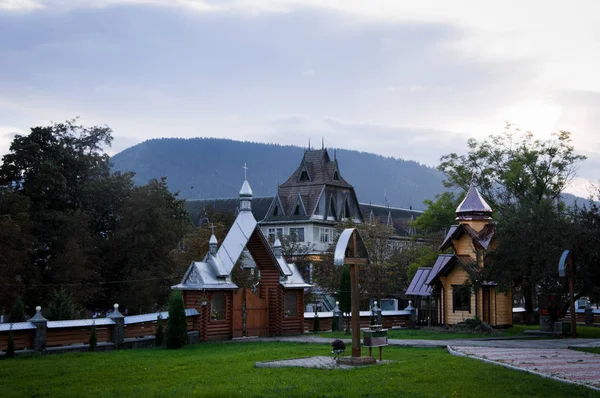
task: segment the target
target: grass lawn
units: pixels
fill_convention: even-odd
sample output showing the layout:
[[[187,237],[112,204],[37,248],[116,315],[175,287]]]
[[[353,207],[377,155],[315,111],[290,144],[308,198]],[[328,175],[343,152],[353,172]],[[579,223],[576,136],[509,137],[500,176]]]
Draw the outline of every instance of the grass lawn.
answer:
[[[493,336],[486,334],[462,332],[444,331],[433,328],[423,328],[421,329],[397,329],[388,331],[388,338],[393,339],[410,339],[433,340],[472,339],[470,338],[488,338]],[[502,333],[492,337],[510,337],[525,336],[525,330],[539,330],[539,325],[516,325],[507,329],[500,329]],[[600,338],[600,327],[586,326],[581,326],[577,325],[578,338]],[[330,338],[344,338],[351,339],[351,335],[347,335],[342,332],[323,332],[316,335],[321,337]]]
[[[579,348],[574,348],[575,350],[587,352],[596,354],[600,354],[600,347],[577,347]]]
[[[23,396],[141,396],[204,396],[211,397],[232,396],[255,397],[376,397],[399,396],[423,397],[550,396],[586,397],[597,396],[596,391],[555,381],[466,358],[452,356],[444,350],[389,347],[384,348],[384,359],[397,361],[392,364],[345,370],[324,370],[295,368],[259,369],[254,367],[254,361],[282,359],[326,354],[330,349],[326,344],[255,343],[218,343],[194,345],[179,351],[170,351],[162,349],[145,349],[95,353],[78,353],[0,361],[0,389],[2,397]]]

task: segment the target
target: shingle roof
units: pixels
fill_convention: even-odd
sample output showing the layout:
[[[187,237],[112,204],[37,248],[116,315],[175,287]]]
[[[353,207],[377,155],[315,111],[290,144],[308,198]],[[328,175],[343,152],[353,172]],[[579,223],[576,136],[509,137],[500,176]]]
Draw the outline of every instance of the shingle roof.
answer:
[[[370,220],[371,217],[381,224],[385,224],[391,222],[397,236],[409,236],[409,222],[419,217],[424,212],[416,210],[371,204],[360,203],[360,208],[365,220],[366,221]]]
[[[195,199],[187,200],[185,204],[186,208],[192,219],[194,225],[200,225],[207,222],[207,213],[211,211],[218,212],[223,212],[231,214],[235,214],[239,207],[239,200],[238,196],[233,198],[203,199],[199,200]],[[265,216],[274,197],[253,197],[251,210],[256,220],[262,220]]]
[[[440,250],[445,250],[452,244],[452,240],[459,237],[464,233],[466,233],[471,237],[474,244],[486,250],[487,250],[492,240],[495,235],[496,227],[494,224],[488,224],[483,227],[481,231],[477,232],[469,224],[458,224],[451,227],[439,249]]]

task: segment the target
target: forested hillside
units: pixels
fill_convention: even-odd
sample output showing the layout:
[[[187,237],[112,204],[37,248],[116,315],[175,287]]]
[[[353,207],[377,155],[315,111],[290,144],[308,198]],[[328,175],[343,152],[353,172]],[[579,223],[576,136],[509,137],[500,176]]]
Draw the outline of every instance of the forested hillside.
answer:
[[[229,197],[237,195],[243,178],[243,165],[247,162],[249,179],[255,196],[272,196],[277,192],[277,183],[283,183],[293,172],[301,161],[305,148],[209,138],[179,139],[169,139],[165,138],[146,141],[125,150],[112,158],[114,170],[133,171],[137,174],[134,179],[137,184],[144,184],[150,179],[166,176],[170,191],[179,191],[182,198],[191,199]],[[329,149],[330,157],[337,156],[342,176],[355,187],[359,200],[364,203],[384,204],[386,196],[389,206],[406,207],[411,205],[416,209],[424,209],[422,202],[445,190],[442,185],[443,175],[436,170],[413,161],[402,160],[369,153],[339,149]]]

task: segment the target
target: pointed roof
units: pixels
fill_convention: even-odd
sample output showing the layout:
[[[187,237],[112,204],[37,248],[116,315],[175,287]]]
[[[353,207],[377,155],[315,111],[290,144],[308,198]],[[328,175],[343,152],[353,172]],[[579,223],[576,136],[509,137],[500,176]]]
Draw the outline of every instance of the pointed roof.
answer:
[[[239,193],[239,196],[242,197],[242,196],[251,197],[253,193],[251,188],[247,180],[245,179]]]
[[[461,219],[465,220],[472,219],[491,219],[491,215],[493,211],[489,205],[481,195],[473,182],[472,182],[467,193],[467,194],[456,210],[457,219]]]

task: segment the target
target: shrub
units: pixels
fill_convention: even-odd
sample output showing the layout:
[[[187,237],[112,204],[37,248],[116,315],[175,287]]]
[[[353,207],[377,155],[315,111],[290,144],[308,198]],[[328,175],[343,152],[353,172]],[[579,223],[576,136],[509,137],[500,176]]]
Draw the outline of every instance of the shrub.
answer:
[[[13,333],[11,329],[9,332],[8,338],[8,342],[5,357],[8,358],[14,358],[15,356],[15,347],[13,337]]]
[[[92,325],[90,336],[89,339],[89,351],[95,351],[97,344],[97,340],[95,324]]]
[[[70,293],[63,289],[55,290],[44,312],[45,317],[49,320],[70,320],[83,318],[84,316],[83,312]]]
[[[183,300],[181,292],[175,289],[171,294],[169,301],[169,316],[167,324],[166,337],[166,346],[170,349],[178,349],[183,347],[187,341],[187,324]]]
[[[314,320],[313,323],[313,332],[317,333],[318,331],[319,333],[320,326],[320,322],[319,317],[315,314]]]
[[[164,334],[162,322],[162,318],[159,314],[157,320],[157,326],[155,334],[155,346],[159,347],[163,345],[165,336]]]

